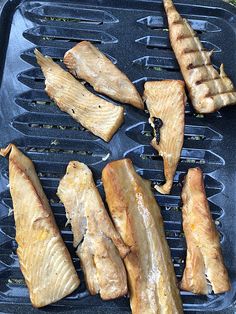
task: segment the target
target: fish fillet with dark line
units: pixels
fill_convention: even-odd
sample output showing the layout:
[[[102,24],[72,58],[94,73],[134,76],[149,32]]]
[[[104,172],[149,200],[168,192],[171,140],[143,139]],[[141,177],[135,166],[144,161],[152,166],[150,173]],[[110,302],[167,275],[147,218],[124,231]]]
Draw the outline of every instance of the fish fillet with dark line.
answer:
[[[41,68],[45,77],[46,91],[50,98],[54,100],[58,107],[69,114],[83,126],[93,133],[101,138],[105,141],[109,141],[120,126],[124,119],[124,110],[121,106],[117,106],[91,93],[77,80],[69,73],[64,70],[49,57],[45,57],[35,48],[35,53],[37,61]]]
[[[171,44],[177,59],[183,76],[187,86],[192,103],[196,111],[200,113],[210,113],[218,110],[226,106],[236,104],[236,91],[232,82],[226,74],[222,64],[220,68],[220,73],[212,66],[211,59],[212,51],[207,51],[203,46],[196,33],[185,18],[184,20],[177,11],[172,0],[163,0],[164,5],[168,20],[169,28],[169,33]]]
[[[0,151],[1,156],[9,155],[9,181],[14,211],[14,217],[16,228],[17,254],[19,259],[20,267],[28,287],[31,301],[34,307],[42,307],[57,301],[70,294],[79,286],[80,282],[74,267],[69,253],[62,239],[47,199],[44,193],[39,180],[36,174],[34,166],[31,160],[20,152],[15,145],[11,144],[6,148]]]

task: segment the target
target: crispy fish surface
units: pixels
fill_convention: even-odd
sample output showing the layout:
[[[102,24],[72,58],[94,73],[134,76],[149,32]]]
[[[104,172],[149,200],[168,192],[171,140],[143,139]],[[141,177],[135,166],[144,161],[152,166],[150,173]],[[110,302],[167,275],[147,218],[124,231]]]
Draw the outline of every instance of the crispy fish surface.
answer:
[[[115,100],[132,105],[140,109],[144,109],[143,101],[135,87],[125,74],[120,71],[107,57],[92,44],[87,41],[83,41],[65,53],[64,62],[71,73],[77,77],[85,80],[98,92],[106,95]]]
[[[127,294],[127,278],[125,268],[122,259],[129,253],[129,248],[125,246],[120,236],[115,229],[104,206],[103,202],[93,180],[92,173],[88,167],[84,164],[76,161],[71,161],[67,168],[66,174],[61,181],[58,188],[58,195],[65,207],[67,216],[71,224],[74,237],[74,245],[77,249],[77,254],[80,259],[85,276],[87,286],[91,294],[95,294],[100,293],[102,299],[107,300],[116,298]]]
[[[150,182],[142,179],[136,172],[130,159],[124,159],[109,163],[104,169],[102,174],[102,178],[111,216],[117,229],[126,245],[131,248],[131,253],[127,255],[124,261],[127,269],[132,313],[137,314],[178,313],[183,313],[181,301],[177,285],[169,248],[166,241],[160,208],[157,203],[151,190]]]
[[[198,294],[208,294],[212,289],[214,293],[222,293],[230,290],[230,282],[227,271],[224,265],[218,233],[211,215],[205,191],[202,170],[199,168],[192,168],[188,170],[182,193],[183,209],[182,207],[183,221],[183,227],[187,244],[186,268],[185,268],[181,284],[181,289],[189,291]]]
[[[145,83],[144,88],[144,95],[143,97],[146,102],[150,115],[150,122],[154,130],[154,137],[151,143],[153,147],[157,150],[160,156],[162,156],[164,163],[164,171],[166,182],[163,186],[156,185],[155,187],[157,191],[163,194],[169,194],[171,190],[176,169],[179,161],[184,139],[185,111],[186,98],[183,81],[175,80],[165,80],[163,81],[150,81]]]
[[[28,287],[31,301],[34,307],[42,307],[57,301],[70,294],[79,286],[80,282],[74,267],[69,253],[62,239],[54,219],[50,206],[41,186],[40,182],[36,174],[34,166],[31,160],[20,152],[15,145],[11,144],[6,148],[1,150],[0,154],[5,157],[9,152],[9,181],[14,210],[14,216],[16,228],[17,254],[19,258],[20,267]]]
[[[64,70],[49,57],[45,57],[35,48],[35,53],[37,61],[41,68],[45,77],[46,91],[50,98],[54,100],[58,107],[69,114],[83,126],[93,133],[101,138],[105,141],[109,141],[122,123],[124,118],[124,109],[100,98],[90,92],[77,80],[69,73]]]
[[[196,111],[200,113],[210,113],[218,110],[228,105],[232,105],[236,104],[236,91],[232,82],[225,73],[222,64],[220,69],[220,73],[214,68],[211,62],[211,56],[212,52],[207,51],[203,46],[196,33],[185,19],[184,20],[176,10],[172,0],[163,0],[164,5],[168,20],[169,28],[169,32],[171,44],[179,64],[183,76],[187,86],[192,103]]]

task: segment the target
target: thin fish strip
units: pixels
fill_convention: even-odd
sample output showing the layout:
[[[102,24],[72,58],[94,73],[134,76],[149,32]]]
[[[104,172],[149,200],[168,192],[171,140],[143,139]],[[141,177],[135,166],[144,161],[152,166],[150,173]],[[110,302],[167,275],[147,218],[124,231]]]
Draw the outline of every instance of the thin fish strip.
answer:
[[[124,119],[124,110],[121,106],[117,106],[91,93],[77,80],[69,73],[64,70],[49,57],[45,57],[35,48],[35,54],[38,62],[44,74],[45,78],[46,91],[50,98],[54,100],[58,107],[69,114],[84,127],[107,142],[109,141],[120,126]]]
[[[199,168],[190,168],[186,176],[184,186],[182,192],[182,196],[183,206],[182,210],[183,220],[183,229],[186,237],[187,247],[186,268],[185,268],[181,284],[181,289],[189,291],[198,294],[208,294],[212,289],[214,293],[222,293],[230,290],[231,288],[227,270],[225,267],[221,250],[218,232],[217,233],[216,227],[211,215],[210,210],[205,191],[202,170]]]
[[[226,74],[222,64],[220,68],[220,73],[214,68],[211,62],[211,56],[214,51],[207,51],[203,46],[196,33],[189,24],[186,19],[183,19],[177,11],[172,0],[163,0],[164,5],[168,20],[169,28],[169,32],[171,44],[179,64],[183,76],[187,86],[192,103],[196,111],[200,113],[210,113],[218,110],[226,106],[236,104],[236,91],[232,82]]]
[[[55,302],[70,294],[79,286],[80,282],[74,267],[69,253],[62,239],[47,199],[44,193],[39,180],[36,174],[32,161],[18,150],[15,145],[11,144],[6,148],[1,150],[0,153],[3,157],[9,154],[9,176],[10,190],[13,202],[15,223],[16,227],[16,240],[18,244],[17,253],[20,263],[20,267],[28,287],[31,301],[34,307],[42,307]]]

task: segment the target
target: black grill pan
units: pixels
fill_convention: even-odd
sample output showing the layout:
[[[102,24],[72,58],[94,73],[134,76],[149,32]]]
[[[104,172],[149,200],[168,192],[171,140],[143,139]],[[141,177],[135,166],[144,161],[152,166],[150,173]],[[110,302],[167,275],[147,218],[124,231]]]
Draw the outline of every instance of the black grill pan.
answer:
[[[60,63],[66,50],[82,40],[89,40],[95,44],[134,81],[141,94],[146,80],[176,79],[181,78],[178,65],[171,49],[168,37],[167,22],[161,1],[149,0],[121,0],[39,1],[2,1],[0,20],[1,59],[0,64],[0,145],[3,146],[10,142],[14,142],[33,160],[45,191],[49,199],[62,235],[71,254],[82,281],[81,286],[74,294],[45,309],[53,312],[75,308],[81,313],[111,313],[122,313],[129,312],[129,300],[125,298],[103,303],[98,296],[91,297],[86,290],[79,264],[72,246],[72,235],[69,227],[65,227],[66,220],[63,208],[55,194],[59,180],[64,174],[67,163],[74,158],[91,166],[99,189],[104,197],[100,178],[102,169],[109,161],[124,157],[131,158],[140,174],[154,183],[164,181],[162,160],[149,144],[152,137],[150,127],[147,122],[148,114],[126,105],[125,123],[108,144],[97,138],[56,107],[45,94],[43,77],[33,54],[34,46]],[[177,277],[181,278],[184,267],[186,246],[181,224],[181,203],[180,199],[181,183],[184,175],[189,167],[199,166],[203,169],[205,176],[206,190],[215,222],[220,233],[223,252],[232,283],[232,290],[228,293],[221,295],[197,296],[186,292],[181,292],[185,311],[225,310],[236,298],[236,244],[236,163],[235,159],[236,149],[236,107],[227,108],[219,112],[205,116],[195,114],[188,103],[186,110],[186,121],[184,145],[171,196],[164,196],[154,192],[162,210],[168,242],[170,246]],[[221,1],[185,0],[177,0],[176,5],[179,12],[189,20],[204,44],[209,49],[214,49],[213,63],[218,68],[223,61],[226,70],[236,85],[236,34],[236,9]],[[0,304],[18,304],[24,306],[30,305],[28,293],[21,274],[16,253],[15,231],[11,200],[8,185],[8,162],[1,158],[0,165],[1,172],[0,185]]]

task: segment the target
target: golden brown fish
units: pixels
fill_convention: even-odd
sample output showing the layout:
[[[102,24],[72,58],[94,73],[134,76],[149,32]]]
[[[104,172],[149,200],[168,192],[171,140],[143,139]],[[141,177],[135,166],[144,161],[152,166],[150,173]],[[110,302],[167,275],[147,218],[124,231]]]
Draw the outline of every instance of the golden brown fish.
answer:
[[[212,52],[207,51],[203,46],[197,35],[186,20],[182,18],[176,10],[172,0],[163,0],[164,5],[168,20],[169,28],[169,32],[171,44],[179,64],[183,76],[187,86],[192,103],[196,111],[202,113],[208,113],[216,111],[228,105],[236,104],[236,91],[232,82],[225,73],[222,64],[220,69],[220,73],[214,68],[211,62],[211,56]]]
[[[127,269],[131,302],[132,313],[137,314],[178,313],[183,313],[181,300],[176,283],[176,279],[169,249],[165,237],[163,222],[160,210],[151,190],[150,182],[142,179],[136,172],[130,159],[124,159],[109,163],[104,169],[102,173],[102,178],[111,216],[117,229],[126,245],[131,248],[131,253],[127,255],[124,261]]]
[[[183,227],[187,244],[187,250],[186,265],[181,284],[181,289],[189,291],[199,294],[208,294],[212,289],[214,293],[222,293],[230,290],[230,282],[227,271],[224,265],[220,244],[218,232],[217,232],[214,221],[212,219],[205,191],[202,172],[200,168],[192,168],[188,170],[182,193],[183,209],[182,207],[183,221]]]
[[[65,71],[50,58],[49,57],[45,57],[35,48],[35,54],[38,62],[45,76],[46,91],[50,98],[52,98],[61,110],[66,112],[82,125],[94,134],[100,137],[105,141],[109,141],[122,123],[124,118],[124,109],[100,98],[90,92],[78,81],[69,73]]]
[[[128,254],[129,250],[125,245],[113,225],[105,208],[102,200],[93,180],[92,173],[88,167],[84,164],[76,161],[71,161],[67,168],[66,174],[61,181],[58,188],[58,195],[65,206],[67,217],[71,224],[74,237],[74,245],[77,249],[77,253],[80,259],[85,275],[86,284],[91,294],[95,294],[100,293],[102,299],[106,300],[116,298],[127,294],[127,280],[125,268],[122,259]]]
[[[135,87],[125,74],[120,71],[104,54],[88,41],[83,41],[65,53],[64,62],[71,73],[77,77],[85,80],[98,92],[106,95],[113,99],[123,103],[130,104],[140,109],[144,109],[143,102]]]
[[[7,148],[0,151],[1,156],[6,156],[9,152],[9,181],[14,210],[14,216],[16,228],[17,254],[19,258],[20,267],[28,287],[31,301],[34,307],[42,307],[57,301],[70,294],[79,286],[80,282],[67,249],[62,239],[54,219],[50,206],[41,186],[40,182],[36,174],[34,166],[31,160],[20,152],[15,145],[10,144]]]
[[[173,183],[173,180],[180,157],[184,139],[184,121],[186,98],[183,81],[173,80],[166,80],[162,81],[150,81],[145,83],[144,88],[144,96],[150,115],[150,122],[154,130],[154,137],[151,143],[154,148],[158,151],[160,156],[162,156],[164,163],[164,171],[166,182],[163,186],[155,186],[156,190],[163,194],[169,194]]]

